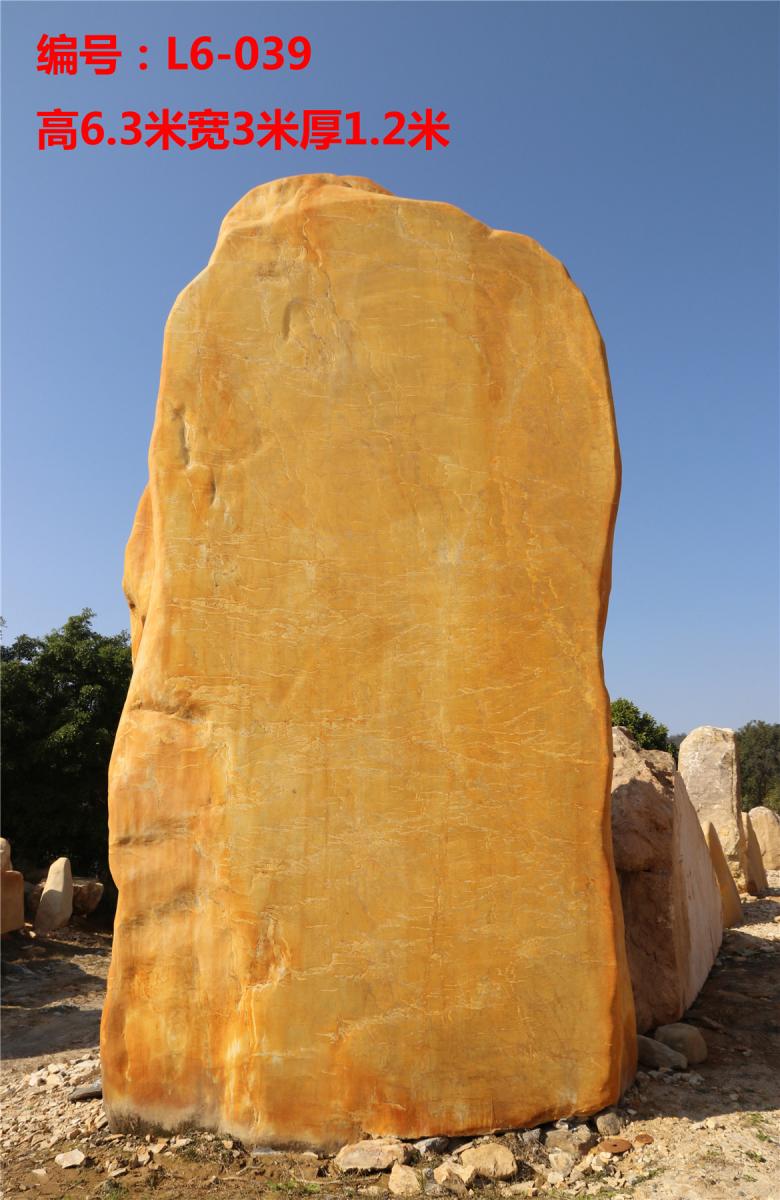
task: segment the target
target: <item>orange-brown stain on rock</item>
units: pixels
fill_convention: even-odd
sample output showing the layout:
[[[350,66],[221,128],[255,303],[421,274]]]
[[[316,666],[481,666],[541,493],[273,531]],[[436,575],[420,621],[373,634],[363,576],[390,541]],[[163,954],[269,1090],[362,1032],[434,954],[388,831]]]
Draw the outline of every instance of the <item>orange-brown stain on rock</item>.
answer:
[[[594,1111],[617,1099],[634,1068],[633,1013],[609,834],[610,721],[600,661],[620,467],[602,342],[585,301],[560,264],[527,237],[491,230],[450,205],[398,198],[366,180],[318,174],[255,188],[227,216],[209,265],[179,297],[168,321],[147,488],[128,548],[125,586],[132,603],[135,670],[112,761],[110,783],[111,864],[120,895],[102,1043],[105,1100],[113,1125],[210,1125],[254,1142],[333,1147],[362,1133],[470,1133]]]

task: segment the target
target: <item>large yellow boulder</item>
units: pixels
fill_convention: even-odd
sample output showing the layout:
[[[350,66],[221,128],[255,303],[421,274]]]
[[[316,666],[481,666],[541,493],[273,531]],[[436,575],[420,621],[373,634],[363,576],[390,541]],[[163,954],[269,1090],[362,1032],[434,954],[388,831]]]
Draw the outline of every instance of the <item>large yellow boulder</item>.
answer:
[[[3,934],[23,928],[25,924],[24,905],[24,879],[22,874],[12,869],[0,870],[0,930]]]
[[[610,724],[601,663],[619,463],[604,349],[587,304],[560,264],[527,237],[492,230],[450,205],[397,198],[367,180],[320,175],[283,180],[253,190],[227,215],[209,265],[177,299],[167,325],[148,483],[128,549],[126,587],[132,615],[135,669],[110,768],[110,850],[119,903],[102,1043],[104,1099],[113,1125],[200,1123],[255,1142],[332,1147],[368,1134],[473,1133],[595,1111],[616,1100],[635,1069],[634,1020],[609,832]]]

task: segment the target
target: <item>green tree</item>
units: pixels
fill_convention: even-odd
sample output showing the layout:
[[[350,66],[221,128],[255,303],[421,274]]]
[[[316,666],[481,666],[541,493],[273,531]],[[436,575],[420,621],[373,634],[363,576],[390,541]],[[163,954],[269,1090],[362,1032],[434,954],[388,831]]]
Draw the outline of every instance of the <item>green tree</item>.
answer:
[[[14,860],[24,867],[45,866],[62,854],[70,858],[75,873],[96,874],[107,880],[107,766],[131,674],[129,639],[126,632],[106,637],[92,629],[93,612],[87,608],[41,639],[22,635],[0,651],[3,710],[2,733],[3,832],[11,841]]]
[[[780,813],[780,724],[772,724],[759,720],[752,720],[739,729],[736,734],[743,810],[763,805]]]
[[[619,698],[611,703],[612,726],[624,726],[634,734],[640,746],[647,749],[657,749],[671,752],[672,748],[669,742],[668,728],[658,722],[647,712],[642,713],[636,704],[624,698]]]

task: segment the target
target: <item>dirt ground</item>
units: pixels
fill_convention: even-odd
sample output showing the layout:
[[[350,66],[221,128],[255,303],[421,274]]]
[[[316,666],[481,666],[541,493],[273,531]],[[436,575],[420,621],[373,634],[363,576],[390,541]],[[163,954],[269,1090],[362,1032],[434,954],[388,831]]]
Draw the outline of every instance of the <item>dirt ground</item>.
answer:
[[[72,1088],[99,1079],[98,1030],[111,947],[110,935],[81,926],[35,941],[19,933],[3,938],[2,1122],[3,1197],[106,1198],[139,1197],[240,1200],[286,1193],[294,1198],[318,1194],[322,1200],[387,1195],[388,1174],[341,1177],[332,1161],[315,1155],[288,1155],[250,1148],[213,1134],[191,1133],[143,1138],[110,1133],[100,1099],[70,1101]],[[708,1042],[708,1060],[686,1072],[641,1072],[617,1109],[630,1150],[615,1155],[596,1145],[575,1174],[556,1184],[542,1138],[499,1130],[495,1139],[505,1142],[519,1159],[516,1181],[468,1189],[484,1198],[515,1195],[559,1198],[586,1196],[604,1200],[780,1200],[780,872],[776,872],[767,898],[746,901],[744,925],[728,933],[709,980],[685,1019],[699,1027]],[[449,1195],[433,1183],[432,1172],[442,1156],[428,1154],[413,1163],[427,1195]],[[86,1157],[80,1166],[65,1168],[55,1162],[56,1155],[76,1149]]]

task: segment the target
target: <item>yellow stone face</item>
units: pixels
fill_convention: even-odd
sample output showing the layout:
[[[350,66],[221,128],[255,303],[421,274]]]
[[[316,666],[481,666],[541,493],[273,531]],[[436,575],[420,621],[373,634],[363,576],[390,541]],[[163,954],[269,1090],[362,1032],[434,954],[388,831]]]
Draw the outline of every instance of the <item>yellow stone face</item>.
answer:
[[[112,761],[110,785],[111,861],[120,896],[102,1044],[104,1093],[114,1124],[204,1124],[255,1142],[333,1147],[363,1132],[406,1136],[509,1128],[599,1108],[615,1100],[634,1068],[633,1014],[610,841],[611,724],[600,663],[620,465],[604,351],[588,305],[561,265],[527,237],[491,230],[450,205],[397,198],[367,180],[321,175],[287,179],[254,189],[227,215],[209,265],[178,298],[167,325],[148,483],[128,549],[126,583],[133,619],[135,670]]]

